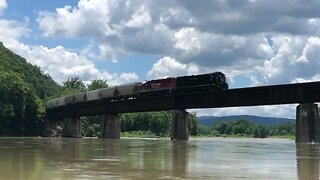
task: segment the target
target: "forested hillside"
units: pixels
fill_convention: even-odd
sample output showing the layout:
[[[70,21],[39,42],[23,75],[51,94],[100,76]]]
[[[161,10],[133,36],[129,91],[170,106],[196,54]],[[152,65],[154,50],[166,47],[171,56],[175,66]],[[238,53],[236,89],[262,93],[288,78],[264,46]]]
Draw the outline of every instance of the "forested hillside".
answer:
[[[41,135],[45,127],[45,112],[43,100],[46,98],[54,95],[61,91],[61,87],[48,75],[46,75],[37,67],[29,63],[23,58],[15,54],[9,50],[0,42],[0,135],[5,136],[30,136]]]
[[[223,116],[219,117],[215,116],[202,116],[198,117],[198,120],[199,124],[207,126],[209,126],[219,122],[228,122],[235,121],[240,119],[244,119],[257,124],[259,125],[268,126],[275,126],[282,125],[290,123],[295,124],[295,119],[282,118],[270,117],[265,117],[249,115],[237,115],[239,116],[233,115],[235,116]]]
[[[11,71],[18,74],[24,81],[30,85],[31,90],[34,90],[37,96],[43,99],[47,97],[52,96],[58,92],[60,88],[60,87],[50,76],[43,73],[40,69],[40,68],[29,63],[23,58],[18,55],[15,54],[5,47],[4,47],[2,43],[0,41],[0,71]]]

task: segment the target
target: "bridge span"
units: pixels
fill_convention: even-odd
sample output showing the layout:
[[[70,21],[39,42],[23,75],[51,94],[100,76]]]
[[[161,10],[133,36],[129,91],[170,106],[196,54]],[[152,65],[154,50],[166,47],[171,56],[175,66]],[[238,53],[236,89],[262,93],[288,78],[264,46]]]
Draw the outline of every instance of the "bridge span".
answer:
[[[298,104],[296,114],[296,142],[320,142],[320,122],[318,106],[314,102],[320,102],[320,82],[309,82],[307,83],[285,84],[279,85],[252,87],[231,89],[222,91],[217,91],[210,93],[204,93],[162,96],[144,97],[138,97],[129,99],[117,100],[107,100],[103,99],[94,101],[85,101],[46,109],[49,122],[54,125],[58,121],[64,118],[66,132],[66,136],[72,136],[79,137],[80,127],[79,117],[90,115],[103,115],[103,137],[119,138],[120,134],[120,130],[119,113],[169,110],[173,110],[173,117],[172,138],[184,140],[188,139],[188,134],[185,109],[206,108],[236,107],[243,106],[275,105],[284,104]]]

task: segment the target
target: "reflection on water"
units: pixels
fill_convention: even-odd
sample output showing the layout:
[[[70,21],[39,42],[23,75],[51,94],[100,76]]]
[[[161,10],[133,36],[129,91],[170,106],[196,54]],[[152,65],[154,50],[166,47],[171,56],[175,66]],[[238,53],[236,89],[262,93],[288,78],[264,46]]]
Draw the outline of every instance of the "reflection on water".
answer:
[[[188,154],[188,150],[189,150],[188,146],[188,142],[184,141],[173,142],[172,151],[172,157],[171,155],[172,161],[172,168],[173,176],[175,177],[179,177],[184,178],[187,176],[188,158],[187,159]]]
[[[300,180],[319,180],[320,178],[319,174],[320,170],[319,171],[320,157],[320,145],[318,144],[297,144],[296,148],[297,160],[297,166],[298,176]]]
[[[73,179],[291,179],[311,180],[319,179],[319,171],[320,149],[319,145],[300,144],[296,146],[293,141],[277,139],[240,139],[222,138],[192,139],[188,142],[173,142],[163,139],[120,139],[116,140],[96,139],[41,138],[0,138],[0,179]]]

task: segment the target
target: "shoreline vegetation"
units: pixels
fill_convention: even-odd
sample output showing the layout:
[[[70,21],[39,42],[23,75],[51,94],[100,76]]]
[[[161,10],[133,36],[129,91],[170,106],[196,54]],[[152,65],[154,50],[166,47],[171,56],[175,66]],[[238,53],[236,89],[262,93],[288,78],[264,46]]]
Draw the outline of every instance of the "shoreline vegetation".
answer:
[[[167,139],[171,137],[157,136],[150,132],[136,131],[132,131],[130,132],[121,132],[121,137],[130,138],[162,138]],[[227,135],[225,134],[221,134],[223,135],[210,136],[200,135],[190,136],[190,138],[255,138],[251,136],[239,135],[231,134]],[[260,138],[260,139],[277,138],[293,140],[295,140],[295,135],[275,135],[273,136],[269,136],[264,138]]]
[[[120,138],[131,138],[152,139],[170,139],[170,137],[166,137],[156,136],[155,134],[148,132],[137,131],[134,131],[130,132],[121,132]],[[189,136],[189,138],[195,139],[218,138],[234,138],[245,139],[249,138],[250,139],[254,139],[254,138],[249,136],[231,135],[222,135],[220,136]],[[260,139],[280,139],[295,140],[295,135],[279,135],[275,136],[271,136],[264,138],[257,138]],[[101,137],[94,136],[92,137],[81,137],[84,138],[89,138],[87,139],[95,138],[99,138]]]

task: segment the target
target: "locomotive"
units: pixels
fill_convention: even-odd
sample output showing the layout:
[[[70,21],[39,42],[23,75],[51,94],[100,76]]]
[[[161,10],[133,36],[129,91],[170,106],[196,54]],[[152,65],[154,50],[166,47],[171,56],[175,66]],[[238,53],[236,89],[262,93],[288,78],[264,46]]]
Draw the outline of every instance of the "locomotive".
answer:
[[[152,80],[144,82],[145,83],[139,82],[133,83],[110,87],[71,95],[48,101],[46,104],[46,108],[53,108],[66,105],[71,104],[82,102],[100,100],[106,100],[115,101],[119,100],[128,99],[159,96],[178,95],[198,93],[206,93],[210,92],[227,90],[228,86],[225,75],[221,72],[214,72],[214,73],[186,76],[176,77],[171,77],[163,79]]]

